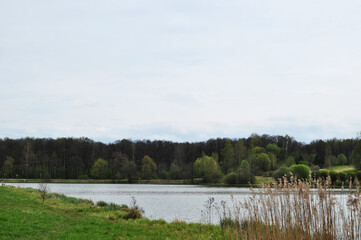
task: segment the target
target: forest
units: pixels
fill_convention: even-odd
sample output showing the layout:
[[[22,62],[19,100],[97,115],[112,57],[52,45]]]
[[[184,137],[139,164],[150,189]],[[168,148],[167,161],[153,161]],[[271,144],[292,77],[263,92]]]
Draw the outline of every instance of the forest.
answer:
[[[30,138],[12,139],[8,138],[0,139],[0,173],[3,178],[40,179],[126,179],[130,181],[140,179],[193,179],[199,176],[207,182],[217,181],[227,174],[238,172],[238,175],[247,176],[244,181],[248,181],[254,176],[271,176],[277,170],[285,166],[289,167],[295,164],[305,164],[313,171],[337,165],[348,165],[353,164],[360,170],[361,148],[361,142],[358,138],[352,139],[341,139],[315,140],[309,143],[302,143],[289,136],[275,136],[253,134],[247,138],[234,139],[220,138],[199,142],[175,142],[160,140],[137,140],[123,139],[107,144],[86,138]]]

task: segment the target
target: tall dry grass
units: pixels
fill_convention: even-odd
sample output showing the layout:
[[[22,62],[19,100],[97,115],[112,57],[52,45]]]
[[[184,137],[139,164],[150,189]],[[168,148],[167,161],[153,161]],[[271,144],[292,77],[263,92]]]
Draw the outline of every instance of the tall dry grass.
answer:
[[[265,185],[258,189],[252,189],[252,196],[242,201],[238,201],[232,197],[232,203],[221,202],[221,206],[218,208],[221,218],[221,225],[225,239],[288,239],[292,240],[309,239],[361,239],[361,211],[360,190],[359,186],[352,190],[351,183],[347,196],[343,195],[338,195],[330,185],[330,178],[323,182],[317,181],[311,182],[298,180],[291,177],[290,182],[285,178],[273,185]]]

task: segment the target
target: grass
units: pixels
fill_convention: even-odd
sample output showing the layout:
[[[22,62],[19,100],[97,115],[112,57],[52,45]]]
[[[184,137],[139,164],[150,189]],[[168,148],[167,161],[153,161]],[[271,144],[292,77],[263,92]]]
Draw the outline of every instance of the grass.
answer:
[[[214,204],[214,198],[209,203],[207,209],[211,212],[213,205],[219,214],[221,226],[198,224],[190,224],[180,221],[172,223],[167,223],[163,220],[133,219],[131,209],[136,210],[135,203],[132,208],[101,202],[96,205],[91,201],[68,197],[60,194],[49,194],[43,203],[38,190],[27,188],[23,189],[7,186],[0,187],[0,239],[240,239],[245,240],[252,239],[288,239],[292,240],[305,239],[315,240],[328,239],[361,239],[361,208],[360,187],[353,191],[350,184],[349,195],[344,197],[346,204],[337,200],[334,190],[330,186],[330,178],[323,182],[313,181],[315,182],[300,181],[291,177],[290,182],[286,179],[277,183],[265,184],[260,188],[252,191],[252,196],[241,201],[234,199],[229,203],[223,202],[219,205]]]
[[[220,227],[218,226],[195,224],[187,224],[183,222],[167,223],[163,220],[150,220],[145,218],[139,219],[125,219],[129,212],[113,208],[101,207],[94,205],[91,201],[67,197],[60,194],[49,194],[44,203],[43,203],[37,190],[29,188],[18,188],[7,186],[0,186],[0,239],[112,239],[222,239]]]
[[[270,177],[256,176],[255,177],[255,184],[258,185],[264,184],[275,183],[275,182],[274,178]]]
[[[355,167],[352,165],[341,165],[337,166],[332,166],[332,167],[325,170],[332,170],[338,172],[342,172],[346,171],[355,170]],[[320,170],[322,170],[321,168]]]

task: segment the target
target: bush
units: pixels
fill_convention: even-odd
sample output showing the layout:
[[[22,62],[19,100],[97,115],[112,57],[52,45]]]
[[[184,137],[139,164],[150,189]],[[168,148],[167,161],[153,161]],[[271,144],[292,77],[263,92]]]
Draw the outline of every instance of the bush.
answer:
[[[249,164],[247,160],[242,160],[240,167],[237,171],[238,179],[238,183],[243,184],[253,183],[255,182],[255,178],[253,174],[251,173]]]
[[[310,176],[310,168],[307,166],[303,164],[300,164],[296,165],[292,165],[289,169],[294,175],[296,177],[299,179],[301,179],[308,180]]]
[[[318,179],[320,177],[319,174],[320,171],[316,170],[318,171],[313,171],[312,174],[312,178],[314,179]]]
[[[312,170],[310,171],[319,171],[320,169],[321,168],[317,165],[311,165],[310,169]]]
[[[273,172],[272,176],[277,182],[279,179],[283,179],[283,178],[285,175],[288,179],[290,175],[290,170],[285,166],[283,166],[281,167],[275,171]]]
[[[225,176],[224,181],[225,183],[230,184],[235,184],[237,183],[237,179],[238,177],[236,173],[235,172],[231,172]]]
[[[331,171],[330,170],[329,175],[331,179],[332,184],[334,184],[336,182],[338,175],[336,171]]]
[[[347,178],[346,174],[343,172],[339,172],[338,175],[338,179],[343,182],[345,182]]]
[[[127,208],[129,209],[126,209],[122,210],[128,213],[124,216],[124,219],[128,220],[129,219],[139,219],[143,217],[142,214],[141,210],[139,209]]]
[[[327,170],[320,170],[318,175],[320,176],[318,177],[324,180],[327,179],[328,175],[329,175],[329,171]]]
[[[99,203],[98,201],[96,205],[100,207],[103,207],[108,206],[108,203],[104,201],[99,201]]]
[[[105,210],[109,211],[124,210],[122,209],[127,208],[127,205],[125,208],[124,205],[120,206],[120,205],[114,203],[110,203],[110,204],[107,205],[109,206],[105,206]]]
[[[342,183],[339,179],[335,181],[335,185],[337,186],[341,186],[342,184]]]

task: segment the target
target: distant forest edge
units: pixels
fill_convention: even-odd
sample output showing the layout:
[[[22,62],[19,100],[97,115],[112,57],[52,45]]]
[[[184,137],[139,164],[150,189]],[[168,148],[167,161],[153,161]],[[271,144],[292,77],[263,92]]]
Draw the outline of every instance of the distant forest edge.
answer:
[[[127,179],[131,181],[141,179],[188,179],[201,178],[205,182],[216,182],[223,178],[230,183],[243,183],[252,182],[255,176],[270,176],[282,173],[288,169],[306,165],[313,171],[338,165],[354,165],[356,169],[361,169],[361,142],[360,138],[348,139],[315,140],[307,144],[299,142],[289,136],[276,136],[252,134],[249,138],[236,139],[218,138],[202,142],[183,143],[155,140],[134,141],[126,139],[107,144],[86,138],[60,138],[56,139],[44,138],[0,139],[0,176],[4,178],[39,179],[86,179],[90,178],[101,179]]]

